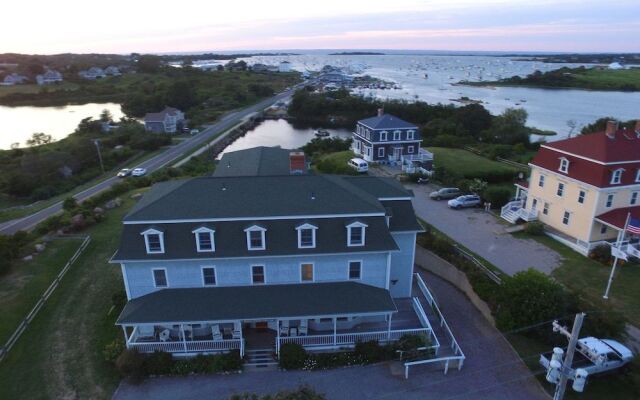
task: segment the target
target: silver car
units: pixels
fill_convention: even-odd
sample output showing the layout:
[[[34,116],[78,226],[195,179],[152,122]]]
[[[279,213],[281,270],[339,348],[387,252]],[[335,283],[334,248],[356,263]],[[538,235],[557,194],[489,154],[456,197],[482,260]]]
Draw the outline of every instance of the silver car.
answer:
[[[481,198],[477,195],[464,195],[448,201],[448,205],[450,208],[455,209],[465,208],[472,207],[476,207],[481,205]]]
[[[463,193],[457,188],[442,188],[438,190],[431,193],[430,193],[429,197],[434,200],[452,199],[457,197],[461,195]]]

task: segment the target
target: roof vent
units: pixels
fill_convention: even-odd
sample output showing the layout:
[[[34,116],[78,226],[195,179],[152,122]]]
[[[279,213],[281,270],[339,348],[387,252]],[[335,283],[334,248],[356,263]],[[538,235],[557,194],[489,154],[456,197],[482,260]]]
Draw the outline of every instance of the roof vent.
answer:
[[[311,200],[315,200],[316,199],[315,192],[311,192],[311,197],[310,195]]]
[[[617,130],[618,130],[618,122],[616,121],[610,120],[612,121],[607,121],[605,133],[608,138],[611,139],[615,139],[615,135]]]
[[[225,182],[224,184],[223,182],[221,190],[224,191],[228,190],[227,189]]]

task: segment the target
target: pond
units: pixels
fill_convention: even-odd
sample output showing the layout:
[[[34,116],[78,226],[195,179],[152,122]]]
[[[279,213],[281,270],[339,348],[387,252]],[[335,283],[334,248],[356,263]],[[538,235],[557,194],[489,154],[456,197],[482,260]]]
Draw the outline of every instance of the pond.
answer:
[[[26,140],[30,138],[33,133],[40,132],[51,135],[56,140],[63,139],[74,131],[81,120],[87,117],[97,118],[103,110],[108,109],[116,121],[124,116],[119,104],[113,103],[90,103],[82,105],[71,105],[59,107],[40,107],[26,106],[16,107],[0,106],[0,144],[0,149],[9,149],[13,143],[19,143],[21,147],[25,146]]]
[[[266,120],[256,127],[245,134],[245,136],[239,138],[225,149],[218,157],[227,152],[245,149],[260,146],[279,146],[283,148],[292,149],[301,147],[315,137],[314,129],[310,128],[296,128],[290,123],[282,118],[278,120]],[[351,138],[351,132],[345,129],[327,129],[330,133],[330,137]]]

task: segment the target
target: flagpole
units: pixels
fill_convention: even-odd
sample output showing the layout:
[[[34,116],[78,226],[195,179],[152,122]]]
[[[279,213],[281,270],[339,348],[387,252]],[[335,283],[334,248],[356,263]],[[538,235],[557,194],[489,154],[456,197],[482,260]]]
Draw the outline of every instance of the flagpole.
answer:
[[[614,275],[618,260],[617,251],[614,261],[609,278],[605,292],[603,296],[604,300],[608,299],[608,295],[610,290]],[[629,212],[626,219],[622,232],[622,236],[618,235],[618,239],[616,244],[616,248],[620,251],[621,242],[623,241],[628,225],[631,213]]]

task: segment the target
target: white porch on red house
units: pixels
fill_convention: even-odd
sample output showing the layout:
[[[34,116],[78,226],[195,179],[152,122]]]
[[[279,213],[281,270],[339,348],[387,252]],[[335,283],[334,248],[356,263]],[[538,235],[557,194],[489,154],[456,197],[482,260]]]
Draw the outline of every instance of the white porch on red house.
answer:
[[[383,343],[394,341],[408,334],[421,334],[431,341],[431,346],[437,349],[439,345],[420,302],[413,299],[396,299],[397,307],[387,290],[354,282],[334,282],[328,283],[177,289],[166,289],[134,299],[127,304],[117,322],[124,329],[127,347],[145,353],[161,351],[182,355],[225,352],[236,350],[243,356],[247,348],[272,348],[276,354],[284,343],[297,343],[309,350],[322,350],[354,347],[355,343],[373,340]]]

